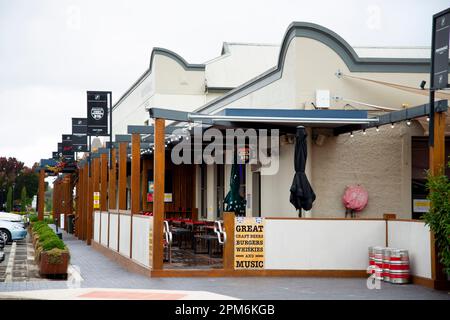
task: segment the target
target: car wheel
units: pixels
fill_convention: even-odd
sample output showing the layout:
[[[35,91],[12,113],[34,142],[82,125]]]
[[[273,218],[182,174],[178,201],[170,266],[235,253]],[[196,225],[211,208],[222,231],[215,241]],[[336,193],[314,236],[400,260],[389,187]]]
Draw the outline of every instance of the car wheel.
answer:
[[[2,229],[0,229],[0,238],[2,238],[5,244],[9,243],[11,240],[11,236],[8,230]]]

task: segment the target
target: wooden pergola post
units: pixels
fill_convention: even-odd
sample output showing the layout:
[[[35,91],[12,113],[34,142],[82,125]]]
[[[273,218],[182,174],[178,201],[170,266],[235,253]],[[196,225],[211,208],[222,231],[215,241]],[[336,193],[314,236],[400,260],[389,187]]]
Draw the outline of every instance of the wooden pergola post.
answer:
[[[140,214],[140,134],[136,133],[132,133],[131,156],[132,156],[131,163],[131,211],[130,234],[130,258],[132,258],[133,230],[133,214]]]
[[[107,153],[102,153],[100,156],[100,210],[104,212],[107,211],[108,204],[107,201],[108,179],[108,161],[109,161]]]
[[[88,245],[91,245],[93,236],[93,190],[94,186],[93,181],[94,181],[93,176],[93,159],[91,158],[88,166],[90,171],[92,171],[88,175],[88,180],[87,178],[88,183],[87,190],[87,210],[86,215],[87,213],[86,235],[86,240]]]
[[[131,146],[132,150],[131,155],[132,153],[131,168],[131,215],[140,213],[140,134],[136,133],[132,133],[132,144]]]
[[[155,132],[154,141],[155,150],[154,155],[154,167],[153,171],[154,179],[153,217],[153,249],[152,256],[153,270],[163,270],[163,232],[164,210],[165,171],[165,119],[156,118],[154,128]]]
[[[92,178],[92,186],[93,184],[92,197],[96,192],[100,192],[100,159],[98,155],[93,159]],[[100,211],[100,208],[96,209],[97,208],[93,208],[92,221],[92,225],[91,229],[92,231],[92,235],[91,239],[93,239],[94,232],[93,228],[95,215],[94,216],[95,211]],[[100,231],[101,229],[101,218],[100,220]]]
[[[446,117],[446,112],[436,112],[434,115],[434,146],[430,146],[429,151],[429,166],[431,174],[435,176],[445,174],[446,161],[445,156],[445,139]],[[443,271],[443,266],[440,262],[438,254],[439,251],[435,242],[434,234],[432,232],[431,237],[431,275],[434,282],[434,289],[443,289],[447,287],[445,276]]]
[[[127,149],[128,143],[126,142],[120,142],[119,145],[119,165],[118,188],[119,210],[126,210],[127,208],[126,198],[127,170]]]
[[[83,240],[87,240],[88,234],[88,215],[90,207],[89,188],[89,164],[88,162],[84,165],[83,174],[83,187],[82,218],[82,227],[81,239]]]
[[[111,160],[109,176],[108,201],[109,199],[109,209],[116,209],[116,180],[117,174],[116,157],[117,149],[113,148],[110,150],[111,154]]]
[[[76,213],[77,215],[75,227],[75,236],[79,239],[81,239],[82,229],[82,223],[83,219],[82,215],[83,211],[83,177],[84,179],[83,172],[83,167],[80,167],[78,171],[78,179],[76,189]]]
[[[142,161],[142,165],[141,184],[141,190],[142,206],[142,210],[144,211],[148,211],[147,194],[148,187],[147,183],[148,179],[148,164],[149,160],[144,158]]]
[[[44,169],[40,169],[39,173],[39,177],[38,196],[38,220],[41,221],[44,219],[45,201],[45,171]]]
[[[436,112],[434,118],[435,116],[434,131],[434,146],[430,146],[429,155],[429,167],[432,175],[436,175],[443,174],[445,169],[445,136],[446,116],[446,112]]]

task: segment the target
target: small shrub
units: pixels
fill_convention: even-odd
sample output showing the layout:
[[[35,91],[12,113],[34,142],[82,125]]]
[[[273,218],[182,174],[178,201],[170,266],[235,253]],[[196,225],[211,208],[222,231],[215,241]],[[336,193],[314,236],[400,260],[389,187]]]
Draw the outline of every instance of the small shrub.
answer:
[[[57,248],[62,250],[65,249],[65,245],[63,241],[56,237],[57,238],[53,238],[53,237],[41,242],[40,243],[44,251],[48,251],[52,249]]]
[[[38,222],[38,216],[35,214],[30,214],[29,217],[29,221],[32,223]]]
[[[62,250],[58,248],[55,248],[48,251],[46,251],[46,253],[48,256],[48,262],[51,264],[60,264],[63,262],[62,255],[64,253],[69,253],[67,249],[64,249]]]

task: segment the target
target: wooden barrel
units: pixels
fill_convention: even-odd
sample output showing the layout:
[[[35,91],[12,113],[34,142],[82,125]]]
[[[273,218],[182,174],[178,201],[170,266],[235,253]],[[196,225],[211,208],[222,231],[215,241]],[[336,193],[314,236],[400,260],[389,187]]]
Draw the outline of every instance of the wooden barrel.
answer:
[[[408,250],[402,249],[391,249],[389,273],[390,282],[396,284],[402,284],[409,283],[410,277],[410,270],[409,257]]]
[[[389,282],[390,280],[390,263],[391,249],[389,248],[384,248],[383,251],[382,262],[383,276],[383,280]]]

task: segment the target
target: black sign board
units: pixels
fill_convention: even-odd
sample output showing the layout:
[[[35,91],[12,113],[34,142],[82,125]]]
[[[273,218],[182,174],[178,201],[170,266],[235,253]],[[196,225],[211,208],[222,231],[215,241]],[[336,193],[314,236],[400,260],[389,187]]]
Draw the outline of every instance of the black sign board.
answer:
[[[85,135],[72,135],[72,144],[74,152],[86,152],[88,151],[87,142],[87,136]]]
[[[62,135],[62,154],[65,158],[69,158],[71,157],[73,158],[74,153],[74,149],[72,143],[72,135]]]
[[[449,59],[450,26],[450,8],[433,16],[433,39],[432,43],[433,45],[432,50],[433,68],[433,83],[432,85],[434,89],[442,89],[448,87]]]
[[[52,159],[57,160],[59,160],[61,156],[61,153],[57,152],[52,152]]]
[[[57,151],[58,153],[62,153],[63,150],[62,143],[58,143],[57,146]]]
[[[108,132],[108,93],[104,92],[100,92],[88,91],[87,94],[87,134],[91,136],[105,136],[109,135]]]
[[[87,118],[72,118],[72,134],[82,135],[86,135],[87,133]]]

